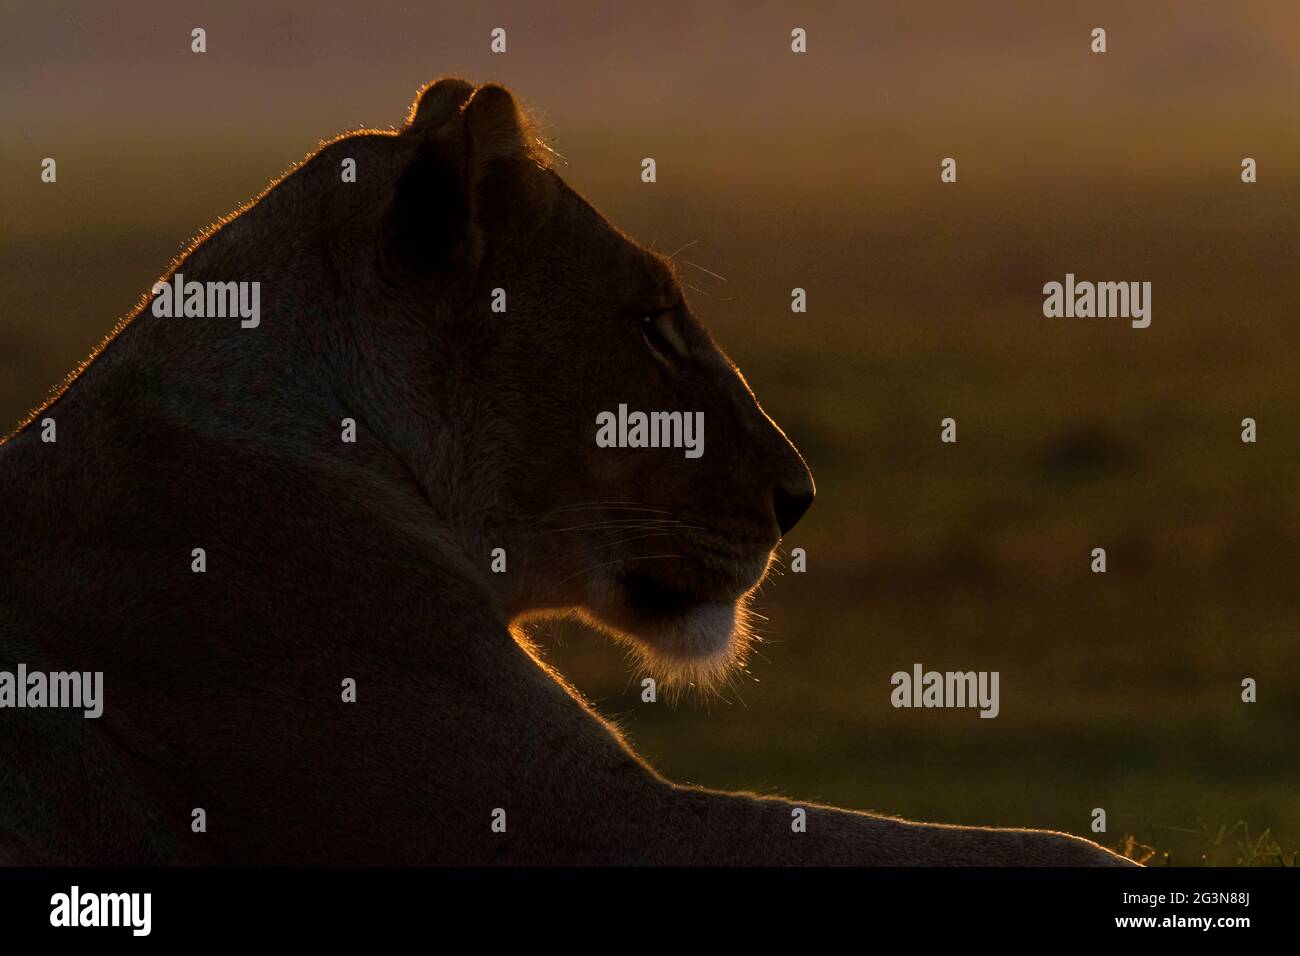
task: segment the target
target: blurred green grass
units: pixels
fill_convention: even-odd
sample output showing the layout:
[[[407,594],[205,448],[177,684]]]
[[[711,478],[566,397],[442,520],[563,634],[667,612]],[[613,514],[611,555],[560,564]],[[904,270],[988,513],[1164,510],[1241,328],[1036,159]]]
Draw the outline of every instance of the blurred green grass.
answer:
[[[782,575],[763,589],[764,643],[748,672],[722,697],[643,704],[616,646],[565,624],[542,627],[549,657],[668,777],[956,823],[1046,826],[1087,834],[1093,808],[1106,808],[1110,846],[1131,834],[1178,864],[1269,859],[1252,848],[1264,832],[1288,854],[1300,843],[1300,595],[1294,574],[1300,554],[1297,252],[1300,142],[1294,129],[1272,132],[1260,184],[1239,183],[1242,128],[1170,118],[1164,125],[1095,119],[1073,127],[949,123],[938,129],[783,131],[779,137],[740,129],[563,130],[564,176],[630,234],[668,253],[681,246],[694,306],[807,457],[819,484],[818,502],[785,545],[808,549],[808,573]],[[0,167],[14,189],[0,249],[0,416],[15,424],[135,302],[194,232],[254,194],[315,141],[282,133],[277,137],[62,143],[57,191]],[[1002,715],[891,709],[889,675],[918,661],[930,668],[1001,671]],[[1154,282],[1152,328],[1137,331],[1120,321],[1043,319],[1041,285],[1064,276]],[[648,188],[635,181],[641,155],[659,159],[660,182]],[[958,156],[959,184],[939,186],[938,158]],[[808,288],[810,313],[789,312],[791,287]],[[939,443],[939,420],[957,418],[958,444]],[[1259,420],[1259,444],[1240,443],[1240,420]],[[1107,548],[1108,574],[1089,573],[1091,548]],[[1240,703],[1242,677],[1259,680],[1259,703]],[[1250,830],[1218,831],[1225,821],[1247,821]]]

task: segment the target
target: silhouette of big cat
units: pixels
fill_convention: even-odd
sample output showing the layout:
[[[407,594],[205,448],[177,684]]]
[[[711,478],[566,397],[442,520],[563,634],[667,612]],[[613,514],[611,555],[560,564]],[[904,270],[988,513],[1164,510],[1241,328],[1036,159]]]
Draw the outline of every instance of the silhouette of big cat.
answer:
[[[805,464],[685,303],[669,262],[630,241],[560,180],[508,90],[447,79],[425,88],[400,131],[353,133],[329,143],[193,246],[71,382],[0,448],[0,670],[28,675],[0,711],[0,861],[10,864],[320,863],[569,864],[1124,864],[1089,841],[1052,832],[933,826],[777,799],[679,786],[662,779],[532,653],[517,625],[531,615],[576,612],[631,645],[663,680],[709,682],[743,660],[750,639],[745,606],[777,543],[811,505],[814,487]],[[806,832],[791,827],[796,805],[806,809]]]

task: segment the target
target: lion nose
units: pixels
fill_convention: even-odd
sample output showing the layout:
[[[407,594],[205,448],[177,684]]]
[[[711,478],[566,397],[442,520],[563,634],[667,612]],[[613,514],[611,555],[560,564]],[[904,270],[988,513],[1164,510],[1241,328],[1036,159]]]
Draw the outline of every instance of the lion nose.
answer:
[[[778,485],[774,492],[773,505],[775,516],[782,535],[788,534],[808,510],[814,500],[815,488],[810,479],[793,487]]]

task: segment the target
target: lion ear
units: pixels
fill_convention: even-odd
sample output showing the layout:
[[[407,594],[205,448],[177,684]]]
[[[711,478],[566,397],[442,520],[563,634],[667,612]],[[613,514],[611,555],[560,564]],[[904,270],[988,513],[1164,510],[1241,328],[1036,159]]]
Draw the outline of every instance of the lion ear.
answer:
[[[421,133],[437,129],[457,116],[465,104],[474,94],[473,85],[457,76],[435,81],[422,88],[410,110],[406,128],[410,132]]]
[[[391,205],[383,219],[384,263],[418,279],[440,274],[476,273],[483,246],[482,234],[505,216],[533,215],[540,205],[533,193],[539,189],[520,173],[524,165],[533,165],[531,132],[510,91],[488,84],[461,101],[466,85],[460,80],[443,80],[426,89],[415,105],[405,134],[419,143],[399,179]],[[449,105],[461,100],[458,109]]]
[[[474,222],[474,178],[461,124],[447,124],[434,136],[420,141],[411,152],[410,158],[400,174],[390,202],[380,221],[379,256],[381,270],[392,279],[427,279],[441,273],[476,269],[481,248]]]
[[[526,124],[514,98],[508,90],[498,85],[488,84],[478,89],[464,106],[463,114],[467,129],[475,150],[475,158],[482,168],[497,160],[528,157],[531,146],[531,132],[526,130]]]

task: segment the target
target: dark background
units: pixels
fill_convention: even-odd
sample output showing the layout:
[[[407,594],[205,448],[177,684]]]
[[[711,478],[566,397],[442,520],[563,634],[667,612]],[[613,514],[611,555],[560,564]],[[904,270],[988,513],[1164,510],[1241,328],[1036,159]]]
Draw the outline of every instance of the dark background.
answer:
[[[545,628],[549,657],[667,776],[950,822],[1048,826],[1086,833],[1094,806],[1109,812],[1108,845],[1131,835],[1182,862],[1271,862],[1300,843],[1300,648],[1297,356],[1300,10],[1294,3],[606,4],[568,3],[0,3],[0,432],[16,424],[138,300],[194,233],[248,199],[320,141],[346,129],[399,125],[418,86],[443,73],[508,83],[541,118],[566,179],[634,237],[686,259],[694,306],[807,457],[820,485],[817,504],[786,545],[808,549],[809,571],[770,582],[760,604],[767,642],[746,674],[720,696],[644,705],[616,646],[569,626]],[[916,662],[940,670],[1000,670],[1002,715],[891,709],[889,675]],[[1069,272],[1082,279],[1153,282],[1153,325],[1140,331],[1119,320],[1044,319],[1041,286]],[[939,443],[939,419],[958,419],[958,444]],[[809,313],[789,312],[791,287],[808,289]],[[808,54],[789,52],[791,27],[808,29]],[[1089,573],[1091,548],[1107,548],[1109,573]],[[489,30],[507,28],[508,53],[489,53]],[[939,161],[957,158],[958,184],[940,184]],[[1239,442],[1244,416],[1259,421],[1259,444]],[[1242,677],[1259,680],[1259,703],[1240,702]],[[1107,28],[1109,53],[1090,53],[1090,30]],[[58,159],[58,184],[38,180],[43,157]],[[658,160],[658,183],[638,181],[643,156]],[[1259,161],[1259,183],[1240,183],[1244,156]],[[190,53],[192,27],[208,30],[208,53]]]

